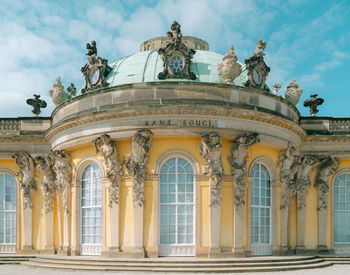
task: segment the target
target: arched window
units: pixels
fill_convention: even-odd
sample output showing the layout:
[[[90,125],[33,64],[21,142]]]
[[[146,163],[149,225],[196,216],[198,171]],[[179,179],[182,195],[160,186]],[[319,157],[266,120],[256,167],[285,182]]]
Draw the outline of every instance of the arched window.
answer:
[[[336,179],[334,183],[334,198],[333,202],[334,204],[333,208],[334,214],[334,244],[350,244],[350,174],[344,174],[339,175]]]
[[[258,163],[254,165],[251,174],[252,179],[251,188],[251,235],[252,255],[268,255],[272,253],[271,240],[271,179],[270,174],[267,168],[262,163]]]
[[[194,171],[192,165],[186,160],[180,157],[174,157],[167,160],[160,168],[159,195],[159,256],[192,256],[194,253],[194,211]]]
[[[89,164],[83,171],[81,178],[81,192],[80,201],[81,211],[80,215],[81,219],[81,255],[97,255],[101,253],[102,241],[102,194],[101,175],[101,171],[99,167],[96,163]]]
[[[15,252],[16,236],[16,182],[13,176],[6,173],[0,173],[0,246],[7,246],[13,248],[13,249],[0,250],[2,252]]]

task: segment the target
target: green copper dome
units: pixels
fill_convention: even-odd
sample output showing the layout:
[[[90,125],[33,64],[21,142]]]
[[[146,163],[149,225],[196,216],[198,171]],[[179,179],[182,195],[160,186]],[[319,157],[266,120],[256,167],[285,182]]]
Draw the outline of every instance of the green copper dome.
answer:
[[[150,82],[188,81],[208,83],[225,83],[219,78],[218,66],[222,61],[223,55],[218,54],[210,51],[202,50],[197,50],[191,61],[191,70],[197,76],[197,80],[181,79],[168,79],[162,80],[158,79],[158,74],[163,71],[163,61],[157,51],[152,50],[150,51],[143,51],[119,59],[107,65],[112,68],[112,70],[105,79],[109,87],[127,84]],[[244,87],[243,83],[247,80],[247,72],[243,63],[242,66],[242,74],[234,80],[232,84]],[[82,94],[80,90],[78,94]]]

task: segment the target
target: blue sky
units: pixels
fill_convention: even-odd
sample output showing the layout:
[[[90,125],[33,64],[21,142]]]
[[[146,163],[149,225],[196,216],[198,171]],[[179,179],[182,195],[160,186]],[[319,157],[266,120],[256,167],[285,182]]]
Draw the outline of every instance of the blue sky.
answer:
[[[57,76],[61,76],[62,83],[66,87],[73,81],[78,88],[85,80],[79,69],[86,63],[86,43],[96,39],[99,55],[111,61],[126,55],[138,52],[140,44],[145,40],[158,36],[166,35],[171,23],[176,20],[182,25],[182,34],[199,37],[209,43],[210,50],[224,55],[232,43],[236,54],[241,62],[250,57],[259,38],[267,42],[265,61],[271,69],[267,82],[271,85],[278,83],[283,84],[279,94],[284,95],[286,87],[295,77],[300,88],[304,89],[300,102],[297,106],[302,116],[309,116],[308,110],[301,104],[312,93],[317,93],[326,101],[320,108],[319,116],[350,117],[350,1],[265,0],[196,0],[178,0],[150,1],[143,0],[117,1],[39,1],[1,0],[0,11],[0,117],[32,116],[31,109],[24,101],[35,93],[39,93],[49,104],[42,114],[49,117],[54,108],[48,93]]]

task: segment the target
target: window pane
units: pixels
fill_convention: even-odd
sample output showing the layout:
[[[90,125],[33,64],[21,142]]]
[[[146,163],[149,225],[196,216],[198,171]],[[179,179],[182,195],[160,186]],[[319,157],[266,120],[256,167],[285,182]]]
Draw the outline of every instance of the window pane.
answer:
[[[336,179],[334,183],[334,202],[333,200],[334,208],[334,243],[350,243],[350,183],[350,174],[340,174]]]

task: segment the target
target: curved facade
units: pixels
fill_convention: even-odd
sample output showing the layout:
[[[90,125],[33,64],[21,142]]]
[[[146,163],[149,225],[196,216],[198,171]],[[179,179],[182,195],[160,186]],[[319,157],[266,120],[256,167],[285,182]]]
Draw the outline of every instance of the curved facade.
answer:
[[[99,68],[87,62],[87,85],[75,95],[58,104],[50,118],[1,119],[0,156],[0,252],[35,253],[55,253],[69,255],[99,255],[113,257],[149,257],[172,256],[213,257],[264,255],[275,255],[322,252],[346,254],[350,252],[350,242],[347,229],[350,158],[348,131],[348,119],[301,117],[296,107],[289,101],[273,94],[257,75],[250,75],[252,65],[246,59],[246,66],[239,63],[240,71],[230,83],[218,69],[224,57],[213,52],[197,50],[188,64],[190,75],[170,73],[171,67],[164,56],[183,56],[177,47],[173,52],[144,51],[108,64],[101,72],[99,81],[92,79]],[[263,62],[258,52],[251,61]],[[264,64],[261,79],[270,69]],[[259,87],[251,84],[250,79],[259,83]]]

